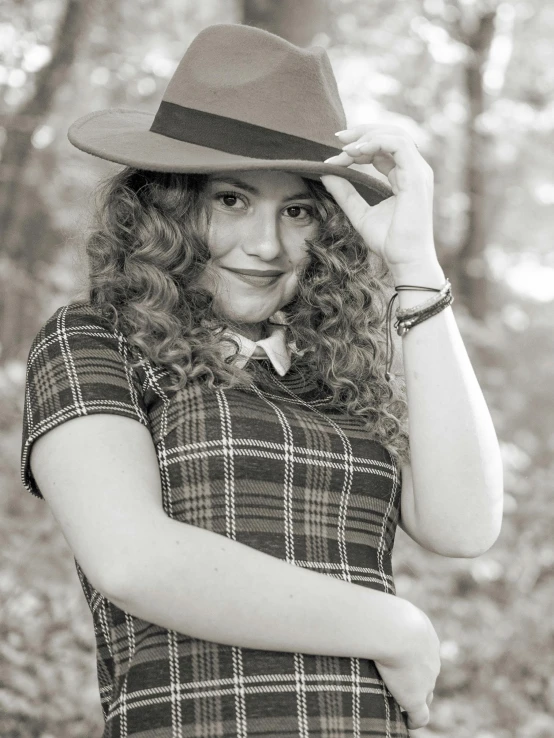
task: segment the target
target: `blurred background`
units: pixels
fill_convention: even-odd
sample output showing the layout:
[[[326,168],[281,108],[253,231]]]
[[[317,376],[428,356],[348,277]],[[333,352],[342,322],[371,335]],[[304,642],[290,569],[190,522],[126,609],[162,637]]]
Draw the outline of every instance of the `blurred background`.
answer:
[[[69,549],[46,504],[25,491],[18,476],[26,360],[31,342],[43,322],[60,306],[72,301],[86,283],[82,233],[90,213],[92,190],[99,177],[120,168],[80,152],[69,144],[65,131],[76,118],[94,110],[118,106],[155,112],[171,75],[190,41],[205,26],[224,21],[261,26],[300,45],[318,44],[328,49],[350,125],[378,121],[404,125],[435,172],[435,238],[441,265],[453,283],[455,315],[492,414],[504,457],[505,515],[501,536],[487,554],[475,559],[449,559],[424,551],[399,529],[394,558],[397,592],[428,613],[442,641],[442,667],[428,726],[414,733],[419,738],[552,738],[554,734],[554,542],[553,538],[554,406],[554,43],[554,2],[541,0],[94,0],[1,0],[0,7],[0,432],[0,735],[4,738],[90,738],[101,735],[103,724],[96,679],[92,622]]]

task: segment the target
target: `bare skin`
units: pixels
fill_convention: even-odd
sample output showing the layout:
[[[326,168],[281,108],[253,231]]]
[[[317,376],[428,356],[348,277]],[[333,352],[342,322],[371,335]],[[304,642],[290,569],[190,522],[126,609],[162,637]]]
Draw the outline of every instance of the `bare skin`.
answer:
[[[211,175],[204,194],[211,216],[208,238],[211,259],[199,282],[213,293],[227,316],[239,324],[242,334],[254,340],[261,338],[262,325],[271,315],[291,301],[297,290],[297,271],[307,257],[306,239],[314,236],[317,228],[313,201],[300,176],[282,171],[264,171],[242,172],[236,171]],[[228,269],[278,270],[281,274],[274,278],[258,278],[259,284],[246,283]]]

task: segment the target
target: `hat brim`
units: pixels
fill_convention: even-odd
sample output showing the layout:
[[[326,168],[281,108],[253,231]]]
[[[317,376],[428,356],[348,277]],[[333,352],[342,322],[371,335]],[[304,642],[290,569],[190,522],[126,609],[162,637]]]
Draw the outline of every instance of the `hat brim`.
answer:
[[[117,163],[151,171],[189,173],[209,173],[217,171],[279,170],[293,172],[317,181],[322,174],[333,174],[349,180],[370,205],[375,205],[394,194],[389,186],[367,173],[348,167],[307,160],[282,160],[251,158],[175,139],[150,131],[155,114],[142,111],[115,108],[93,112],[78,119],[68,128],[68,138],[74,146],[87,153]]]

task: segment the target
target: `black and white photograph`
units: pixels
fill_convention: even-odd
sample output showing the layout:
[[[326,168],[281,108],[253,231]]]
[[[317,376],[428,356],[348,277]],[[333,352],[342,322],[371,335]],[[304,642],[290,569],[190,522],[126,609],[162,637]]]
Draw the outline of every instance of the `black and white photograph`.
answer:
[[[0,738],[554,738],[554,246],[554,3],[530,0],[0,0],[0,675]]]

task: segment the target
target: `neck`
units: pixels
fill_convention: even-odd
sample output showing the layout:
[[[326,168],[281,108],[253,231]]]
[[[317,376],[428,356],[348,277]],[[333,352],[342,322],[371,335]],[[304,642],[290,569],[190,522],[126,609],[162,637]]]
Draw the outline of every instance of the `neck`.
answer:
[[[266,332],[264,323],[259,323],[251,324],[245,323],[243,324],[237,324],[234,327],[240,334],[254,341],[258,341],[265,336]]]

